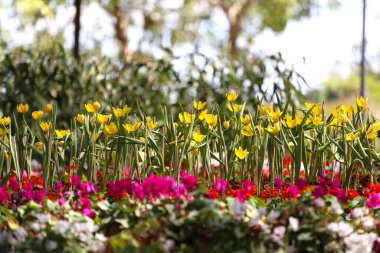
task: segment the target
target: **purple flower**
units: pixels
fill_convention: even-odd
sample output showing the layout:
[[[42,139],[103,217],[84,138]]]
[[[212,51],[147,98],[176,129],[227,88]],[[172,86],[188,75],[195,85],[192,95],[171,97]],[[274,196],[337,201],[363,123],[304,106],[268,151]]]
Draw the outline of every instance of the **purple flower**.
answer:
[[[96,215],[95,214],[92,210],[91,208],[82,208],[82,213],[86,216],[90,218],[94,219]]]
[[[245,180],[243,183],[243,189],[248,192],[253,191],[251,190],[255,190],[255,184],[252,182],[248,180]]]
[[[380,193],[378,193],[372,192],[372,193],[366,202],[366,204],[369,209],[378,208],[380,207]]]
[[[333,179],[332,183],[331,188],[335,190],[339,189],[339,188],[341,184],[341,183],[340,179],[336,178],[337,179]]]
[[[339,200],[341,202],[344,204],[345,204],[349,203],[347,201],[347,195],[345,190],[344,189],[340,189],[338,188],[336,189],[335,190],[335,195]],[[340,185],[340,180],[339,183]]]
[[[229,183],[225,180],[221,179],[216,179],[215,184],[215,190],[221,192],[219,193],[224,193],[226,191],[228,184]]]
[[[247,199],[249,196],[244,190],[240,190],[238,191],[236,196],[241,203],[244,203]]]
[[[58,199],[58,204],[61,206],[65,205],[65,200],[63,198],[59,198],[61,199]]]
[[[281,189],[284,183],[284,181],[280,178],[275,178],[274,181],[274,187],[277,189]]]
[[[312,193],[315,198],[323,197],[326,194],[327,190],[324,186],[319,186],[315,187]]]
[[[297,188],[300,190],[302,190],[307,187],[308,183],[305,179],[300,178],[296,183]]]

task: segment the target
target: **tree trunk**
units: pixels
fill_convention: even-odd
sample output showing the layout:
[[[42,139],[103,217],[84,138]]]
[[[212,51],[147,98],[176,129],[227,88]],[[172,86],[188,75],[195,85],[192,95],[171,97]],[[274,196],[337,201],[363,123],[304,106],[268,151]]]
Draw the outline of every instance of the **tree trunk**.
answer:
[[[80,21],[81,13],[81,0],[75,0],[75,4],[76,12],[74,20],[74,28],[75,26],[74,33],[74,44],[73,53],[74,57],[78,62],[80,59],[80,33],[81,25]]]
[[[129,42],[127,34],[128,26],[129,25],[127,20],[123,17],[123,13],[119,5],[115,5],[114,10],[113,8],[112,12],[116,19],[115,26],[114,24],[115,28],[116,37],[119,42],[121,47],[120,54],[120,58],[121,58],[127,61],[131,60],[132,56],[132,52],[129,48]]]

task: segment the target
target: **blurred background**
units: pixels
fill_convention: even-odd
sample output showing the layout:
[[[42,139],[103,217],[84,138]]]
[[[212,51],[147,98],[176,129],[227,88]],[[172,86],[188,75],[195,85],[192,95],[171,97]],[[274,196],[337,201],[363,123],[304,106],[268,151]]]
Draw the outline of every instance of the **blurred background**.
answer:
[[[47,102],[55,101],[60,108],[60,116],[68,121],[72,115],[82,109],[84,102],[98,100],[107,104],[138,103],[148,114],[159,115],[162,109],[157,104],[170,106],[173,113],[190,106],[193,99],[202,99],[211,103],[223,101],[227,88],[239,91],[241,100],[254,103],[258,96],[264,96],[268,103],[278,103],[288,101],[295,105],[307,101],[324,101],[328,109],[336,105],[353,103],[356,96],[363,94],[371,99],[369,105],[375,115],[380,102],[380,4],[378,0],[160,0],[0,0],[0,50],[1,110],[3,114],[10,115],[18,102],[27,102],[37,109]],[[363,17],[365,13],[365,41],[363,49]]]

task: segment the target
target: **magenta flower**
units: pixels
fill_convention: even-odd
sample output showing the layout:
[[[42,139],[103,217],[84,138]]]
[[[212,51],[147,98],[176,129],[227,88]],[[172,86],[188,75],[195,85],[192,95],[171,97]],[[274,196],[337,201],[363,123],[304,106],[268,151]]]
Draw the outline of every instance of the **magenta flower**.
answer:
[[[80,177],[76,175],[72,175],[74,176],[71,176],[71,182],[73,186],[77,186],[78,185],[80,181]]]
[[[370,196],[366,202],[366,204],[369,209],[378,208],[380,207],[380,193],[378,193],[372,192]]]
[[[305,179],[300,178],[296,183],[297,188],[300,190],[302,190],[307,187],[308,183]]]
[[[294,198],[298,197],[297,196],[300,192],[298,187],[296,186],[289,186],[287,190],[290,197]]]
[[[215,190],[221,193],[224,193],[226,191],[228,184],[228,182],[226,180],[222,179],[216,179],[215,184]]]
[[[58,181],[57,181],[55,185],[55,188],[57,192],[61,192],[63,186],[62,182]]]
[[[274,187],[277,189],[281,189],[284,183],[284,181],[280,178],[275,178],[274,181]]]
[[[319,186],[315,187],[312,193],[315,198],[324,197],[324,196],[327,192],[327,191],[326,187],[322,186]]]
[[[33,195],[33,200],[41,205],[43,205],[43,200],[44,198],[47,194],[47,190],[42,188],[40,188],[36,190]]]
[[[0,204],[5,204],[9,199],[9,193],[7,191],[7,187],[5,186],[0,186]]]
[[[189,174],[184,171],[181,171],[180,173],[182,182],[185,186],[187,190],[194,190],[198,183],[197,177]]]

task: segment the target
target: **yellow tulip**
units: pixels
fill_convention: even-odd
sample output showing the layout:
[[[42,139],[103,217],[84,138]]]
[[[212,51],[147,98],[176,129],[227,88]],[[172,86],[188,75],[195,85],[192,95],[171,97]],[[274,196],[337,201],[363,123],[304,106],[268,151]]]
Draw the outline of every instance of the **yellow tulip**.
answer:
[[[365,107],[368,102],[368,99],[365,99],[361,96],[359,99],[358,97],[356,101],[358,106],[362,108]]]
[[[17,111],[20,113],[27,113],[29,108],[28,104],[24,104],[20,103],[21,104],[17,105]]]
[[[244,117],[241,117],[241,120],[244,125],[246,125],[250,123],[251,123],[251,119],[249,115],[247,114],[245,114]]]
[[[50,114],[53,110],[53,105],[52,104],[48,104],[44,106],[44,109],[47,114]]]
[[[280,126],[281,125],[277,122],[277,123],[273,125],[275,126],[268,126],[268,128],[266,128],[267,131],[275,135],[279,133],[281,129]]]
[[[244,151],[240,145],[237,149],[235,147],[235,153],[238,158],[242,160],[243,159],[250,153],[245,149]]]
[[[0,137],[4,137],[8,132],[8,128],[3,128],[5,129],[0,129]]]
[[[179,113],[179,116],[180,122],[187,124],[189,124],[193,121],[191,120],[194,120],[195,116],[196,115],[192,114],[186,112],[182,112],[184,113]]]
[[[206,123],[211,126],[215,127],[217,124],[217,115],[210,114],[206,114],[205,119]]]
[[[198,118],[202,121],[204,120],[206,115],[208,111],[206,108],[205,110],[204,110],[199,114]]]
[[[132,108],[127,105],[126,105],[122,108],[118,108],[112,107],[114,113],[117,118],[123,117],[130,112]]]
[[[71,131],[69,130],[55,130],[55,132],[58,137],[62,137],[67,135],[70,134]]]
[[[93,105],[94,104],[85,104],[85,109],[86,107],[87,112],[92,113],[93,113],[97,110],[96,109]]]
[[[37,121],[41,120],[43,117],[43,111],[39,110],[40,111],[36,111],[32,112],[32,118]]]
[[[204,135],[199,132],[195,131],[196,132],[193,132],[192,136],[195,142],[196,141],[198,143],[200,143],[205,139],[206,135]]]
[[[240,112],[241,108],[242,110],[242,105],[238,104],[233,104],[233,108],[230,103],[229,105],[228,103],[228,106],[227,106],[230,111],[233,112]]]
[[[346,141],[353,141],[358,138],[360,132],[355,133],[353,132],[349,134],[347,134],[346,139]]]
[[[142,124],[142,122],[137,122],[133,124],[123,124],[124,129],[129,133],[137,131],[141,126]]]
[[[41,121],[40,126],[43,132],[49,132],[52,127],[52,126],[51,122],[42,122]]]
[[[113,115],[107,115],[98,113],[97,116],[97,122],[100,124],[106,124],[112,116]]]
[[[146,119],[147,123],[148,123],[148,127],[151,129],[155,129],[158,125],[158,122],[155,122],[154,119],[152,119],[149,115]]]
[[[84,114],[78,114],[76,118],[79,123],[83,125],[85,121],[85,117]]]
[[[314,126],[320,126],[324,124],[324,121],[323,121],[321,116],[313,116],[315,117],[311,117],[311,120]]]
[[[270,121],[273,123],[277,121],[281,117],[282,113],[278,108],[275,112],[273,109],[273,107],[270,107],[266,112],[268,116]]]
[[[36,148],[40,151],[42,151],[44,146],[42,142],[36,142],[35,144]]]
[[[238,94],[234,92],[228,92],[230,93],[226,93],[227,100],[230,102],[234,102],[238,97]]]
[[[4,118],[0,118],[0,124],[4,126],[8,126],[9,125],[11,121],[10,117],[2,117]]]
[[[92,104],[94,109],[97,111],[99,110],[101,106],[99,102],[98,101],[94,101],[96,102],[92,102],[94,103]]]
[[[108,125],[107,123],[104,127],[104,130],[103,131],[106,137],[109,138],[117,134],[118,133],[118,129],[114,122],[112,122]]]
[[[224,121],[223,124],[224,129],[228,130],[227,129],[231,126],[230,125],[229,121]]]
[[[195,101],[193,101],[193,105],[195,109],[199,111],[202,110],[204,110],[202,109],[206,106],[207,102]]]
[[[254,135],[254,131],[252,127],[250,126],[252,125],[247,125],[243,127],[242,126],[241,133],[241,134],[245,136],[250,137]]]

